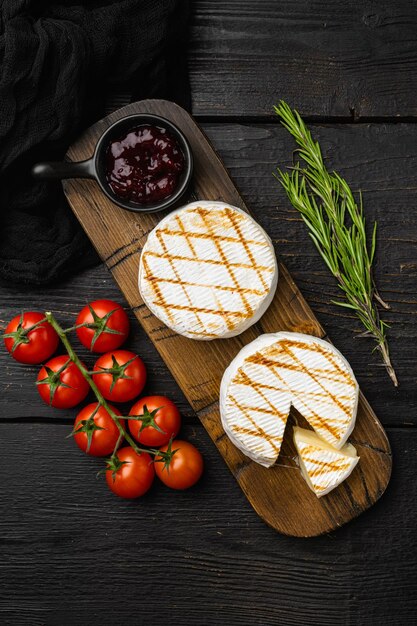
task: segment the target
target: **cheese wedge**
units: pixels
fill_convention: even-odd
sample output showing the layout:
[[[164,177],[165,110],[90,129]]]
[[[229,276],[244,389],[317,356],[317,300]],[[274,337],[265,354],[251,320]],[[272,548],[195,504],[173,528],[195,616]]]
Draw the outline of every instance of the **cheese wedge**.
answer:
[[[294,427],[293,438],[299,457],[300,468],[303,476],[311,490],[319,497],[324,496],[341,484],[351,473],[359,461],[355,447],[347,442],[339,451],[322,440],[312,431],[298,427]]]
[[[259,320],[270,304],[275,293],[278,276],[278,267],[272,243],[265,231],[244,211],[221,202],[197,201],[168,214],[149,235],[141,255],[139,273],[139,289],[143,300],[148,307],[164,324],[178,333],[194,339],[207,340],[236,336]]]
[[[274,334],[262,335],[242,349],[225,371],[220,387],[220,406],[223,428],[235,445],[256,462],[268,467],[275,463],[278,457],[291,404],[301,413],[324,441],[339,449],[343,446],[353,429],[355,423],[358,398],[358,385],[350,366],[338,350],[329,343],[315,337],[296,333],[281,332]]]

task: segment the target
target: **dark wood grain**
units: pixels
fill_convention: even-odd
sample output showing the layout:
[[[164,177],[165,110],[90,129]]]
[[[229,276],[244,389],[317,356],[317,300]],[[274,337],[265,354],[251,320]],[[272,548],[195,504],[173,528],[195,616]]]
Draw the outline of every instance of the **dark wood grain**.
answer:
[[[74,212],[118,284],[139,321],[155,345],[215,443],[245,494],[258,514],[275,529],[290,535],[313,536],[338,527],[368,508],[380,497],[387,485],[391,470],[390,448],[383,429],[365,399],[361,397],[353,436],[361,456],[360,471],[354,472],[340,489],[319,500],[312,493],[294,467],[279,463],[268,470],[251,461],[233,446],[221,427],[218,404],[219,384],[224,371],[241,347],[263,333],[284,330],[296,331],[323,337],[324,333],[284,265],[280,263],[280,279],[274,300],[260,322],[238,337],[224,341],[196,342],[173,333],[149,312],[141,301],[137,286],[137,275],[140,252],[149,232],[160,219],[158,215],[143,215],[124,211],[110,202],[93,181],[72,180],[64,182],[64,190]],[[180,107],[163,100],[149,100],[127,106],[94,125],[69,149],[68,156],[71,160],[82,160],[90,156],[102,132],[114,121],[132,113],[151,112],[167,117],[179,126],[190,142],[194,157],[193,196],[204,199],[219,199],[247,209],[217,156],[191,117]],[[288,435],[281,454],[291,457],[294,453]],[[303,515],[307,506],[309,515]]]
[[[142,624],[159,620],[191,626],[335,626],[410,626],[415,623],[417,555],[415,523],[417,458],[416,432],[412,429],[388,429],[395,460],[392,479],[384,498],[357,520],[328,536],[301,541],[274,534],[253,512],[201,425],[187,428],[184,433],[204,451],[207,471],[202,483],[189,493],[173,494],[159,485],[144,501],[128,503],[117,500],[94,478],[98,463],[81,455],[71,440],[64,439],[70,426],[52,424],[53,420],[70,422],[75,411],[55,412],[40,403],[32,383],[35,369],[18,366],[0,350],[0,422],[2,493],[0,587],[0,623],[7,625],[50,626]],[[385,425],[417,423],[416,318],[417,271],[416,146],[414,124],[313,127],[334,165],[365,191],[365,209],[369,218],[377,216],[380,227],[377,278],[392,305],[390,337],[401,386],[394,392],[365,341],[351,340],[357,322],[345,312],[328,305],[338,292],[306,235],[305,229],[269,176],[274,162],[288,162],[292,143],[275,125],[250,125],[254,118],[265,119],[281,96],[312,118],[362,121],[366,117],[403,121],[416,116],[416,4],[405,0],[374,2],[274,1],[194,0],[193,42],[190,57],[194,112],[201,118],[214,117],[217,123],[204,126],[253,212],[272,235],[281,256],[322,325],[353,366],[362,388]],[[0,288],[0,318],[4,321],[23,308],[54,308],[62,320],[69,318],[91,297],[122,297],[103,266],[44,289],[8,285]],[[150,372],[150,388],[172,395],[189,422],[195,415],[144,332],[136,327],[129,344],[143,354]],[[115,94],[108,111],[129,102],[129,95]],[[244,125],[226,123],[237,117]],[[48,424],[28,423],[48,419]]]
[[[368,222],[378,219],[378,243],[376,275],[381,292],[392,308],[384,317],[391,325],[389,333],[392,354],[400,382],[398,391],[392,388],[369,341],[365,339],[352,339],[360,329],[360,325],[348,311],[329,304],[339,296],[337,287],[310,240],[305,227],[286,199],[271,173],[276,165],[288,164],[293,146],[291,138],[276,124],[207,124],[203,127],[219,153],[255,217],[270,234],[281,258],[290,270],[304,296],[330,337],[351,363],[362,388],[383,424],[394,426],[417,424],[416,349],[417,283],[417,222],[415,173],[417,169],[417,127],[411,124],[385,125],[312,125],[312,131],[321,143],[328,162],[344,174],[356,189],[362,189]],[[0,286],[0,326],[28,305],[41,310],[53,306],[63,322],[72,320],[87,300],[103,297],[121,298],[121,294],[105,267],[98,267],[45,289]],[[36,390],[32,384],[36,369],[21,367],[0,350],[0,368],[3,373],[0,383],[4,401],[0,404],[0,418],[11,418],[33,413],[45,417],[57,417],[57,412],[40,404]],[[160,392],[164,390],[175,397],[188,419],[193,419],[193,412],[146,335],[137,328],[131,337],[131,346],[143,356],[150,370],[149,389]],[[91,359],[86,352],[82,352],[83,358]]]
[[[182,434],[202,450],[207,464],[202,482],[189,492],[172,492],[158,482],[145,498],[130,502],[117,499],[95,475],[103,462],[84,456],[71,439],[66,439],[70,426],[47,424],[1,424],[0,429],[1,448],[9,453],[0,455],[0,473],[3,479],[1,499],[9,503],[0,516],[2,555],[0,566],[0,623],[5,626],[71,626],[78,624],[117,626],[124,623],[147,624],[161,618],[165,624],[217,626],[328,626],[407,625],[416,610],[415,578],[417,538],[409,505],[417,500],[416,464],[417,431],[388,430],[396,461],[392,482],[383,498],[359,519],[330,535],[301,541],[274,533],[253,512],[201,425],[186,427]]]
[[[417,107],[414,84],[417,67],[417,4],[406,0],[370,2],[311,0],[259,0],[255,3],[248,0],[228,0],[219,4],[218,0],[197,0],[194,4],[195,12],[190,59],[190,66],[194,114],[204,116],[271,116],[273,106],[281,97],[297,108],[304,115],[318,117],[330,116],[357,120],[373,116],[382,117],[417,116]]]

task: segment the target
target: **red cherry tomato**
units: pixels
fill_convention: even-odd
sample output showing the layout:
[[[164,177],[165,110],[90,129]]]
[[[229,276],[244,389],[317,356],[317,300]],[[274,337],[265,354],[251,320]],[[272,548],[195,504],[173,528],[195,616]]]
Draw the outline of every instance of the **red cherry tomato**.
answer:
[[[24,312],[11,320],[7,326],[4,336],[4,341],[6,348],[13,358],[17,361],[24,364],[39,364],[51,357],[58,347],[59,341],[58,335],[49,323],[45,321],[34,329],[28,332],[29,328],[46,318],[44,314],[37,312]]]
[[[173,454],[167,467],[161,455],[155,457],[155,470],[158,477],[164,484],[171,488],[181,490],[186,489],[194,485],[201,477],[203,470],[203,457],[196,447],[187,441],[179,440],[175,440],[170,444],[166,445],[161,448],[161,452],[170,452],[172,450]]]
[[[97,403],[91,403],[84,407],[78,414],[75,420],[73,433],[75,441],[81,450],[93,456],[105,456],[111,454],[115,447],[119,437],[119,430],[115,422],[105,408]],[[121,415],[120,411],[116,408],[110,405],[110,407],[116,415]],[[125,420],[120,420],[121,425],[125,428]]]
[[[119,304],[110,300],[102,300],[92,301],[82,309],[79,314],[76,321],[76,325],[85,324],[89,325],[76,329],[77,335],[81,343],[90,350],[96,352],[105,352],[116,349],[124,343],[129,333],[129,320],[127,314]]]
[[[146,381],[146,368],[139,356],[129,351],[123,350],[115,350],[102,355],[96,362],[93,369],[98,373],[93,374],[93,379],[103,396],[108,400],[115,402],[126,402],[134,398],[141,393]]]
[[[129,415],[139,415],[144,417],[140,420],[128,420],[130,432],[137,441],[144,445],[152,447],[159,447],[168,443],[170,439],[176,437],[180,429],[181,421],[179,410],[171,400],[163,396],[149,396],[141,399],[132,406]]]
[[[37,379],[37,385],[40,396],[46,403],[57,408],[67,409],[75,406],[85,399],[89,391],[89,386],[76,365],[70,361],[67,355],[64,355],[55,357],[47,362],[40,370]]]
[[[123,498],[131,499],[139,497],[145,494],[150,488],[153,482],[155,473],[153,463],[149,454],[145,453],[138,454],[130,447],[124,447],[117,451],[113,467],[113,461],[108,461],[108,468],[106,471],[106,478],[107,484],[113,493]]]

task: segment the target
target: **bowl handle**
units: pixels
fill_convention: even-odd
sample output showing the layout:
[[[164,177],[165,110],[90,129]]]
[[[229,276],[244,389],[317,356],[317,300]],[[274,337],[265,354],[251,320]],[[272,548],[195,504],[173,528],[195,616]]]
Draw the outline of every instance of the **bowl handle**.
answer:
[[[54,179],[83,178],[95,178],[96,176],[95,167],[93,158],[87,160],[78,162],[41,162],[34,165],[31,170],[31,173],[34,178],[39,180]]]

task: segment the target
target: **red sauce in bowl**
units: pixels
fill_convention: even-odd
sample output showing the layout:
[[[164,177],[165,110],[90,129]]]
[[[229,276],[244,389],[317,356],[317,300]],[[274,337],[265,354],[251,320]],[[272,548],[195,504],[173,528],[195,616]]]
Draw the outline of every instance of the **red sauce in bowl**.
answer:
[[[106,178],[114,194],[125,200],[139,204],[154,204],[166,199],[174,193],[176,189],[185,166],[185,159],[177,141],[166,128],[145,124],[131,130],[124,136],[112,142],[107,149],[106,160]]]

